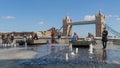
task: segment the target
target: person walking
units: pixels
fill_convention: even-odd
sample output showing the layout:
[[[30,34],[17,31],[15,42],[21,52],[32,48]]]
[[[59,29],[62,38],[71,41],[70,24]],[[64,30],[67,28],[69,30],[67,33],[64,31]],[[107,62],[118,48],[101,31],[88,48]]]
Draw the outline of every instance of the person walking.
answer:
[[[58,33],[58,38],[60,44],[61,42],[61,33]]]
[[[27,43],[27,37],[28,36],[24,35],[22,41],[23,41],[23,45],[26,45]]]
[[[102,42],[103,48],[104,50],[107,46],[108,37],[107,39],[108,32],[104,26],[102,34]]]
[[[72,38],[72,41],[77,41],[78,40],[77,35],[77,33],[75,31],[74,34]]]
[[[13,45],[14,39],[14,34],[11,34],[10,41],[11,41],[11,45]]]
[[[3,33],[1,37],[2,41],[2,45],[4,46],[5,44],[5,35]]]
[[[6,43],[7,41],[7,46],[10,46],[10,42],[11,42],[10,38],[10,34],[7,34]]]
[[[51,33],[51,42],[52,44],[55,43],[56,39],[55,38],[55,34],[53,30]]]

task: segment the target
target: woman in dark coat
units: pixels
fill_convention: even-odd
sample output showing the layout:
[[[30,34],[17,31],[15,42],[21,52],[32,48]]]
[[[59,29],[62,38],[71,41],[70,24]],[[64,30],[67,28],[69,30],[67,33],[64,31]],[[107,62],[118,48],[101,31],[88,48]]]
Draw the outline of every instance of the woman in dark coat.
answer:
[[[105,49],[107,45],[108,37],[107,39],[108,32],[104,26],[102,34],[102,39],[103,49]]]

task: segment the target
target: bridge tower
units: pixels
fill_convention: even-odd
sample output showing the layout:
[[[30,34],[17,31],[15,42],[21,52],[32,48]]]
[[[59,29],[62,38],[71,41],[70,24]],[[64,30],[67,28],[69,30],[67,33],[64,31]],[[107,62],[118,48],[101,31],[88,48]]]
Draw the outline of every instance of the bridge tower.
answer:
[[[95,18],[96,24],[95,22],[96,28],[96,37],[101,37],[102,35],[103,27],[106,27],[104,26],[105,22],[106,19],[104,14],[100,11],[99,10],[98,16],[97,14]]]
[[[63,20],[63,36],[71,36],[72,34],[72,25],[68,25],[67,23],[72,23],[72,21],[70,17],[68,16],[64,19]]]

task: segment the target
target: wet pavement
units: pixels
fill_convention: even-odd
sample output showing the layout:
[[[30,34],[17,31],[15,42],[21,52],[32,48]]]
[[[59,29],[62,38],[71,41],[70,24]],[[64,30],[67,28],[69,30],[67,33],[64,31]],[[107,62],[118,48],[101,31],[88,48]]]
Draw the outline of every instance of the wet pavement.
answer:
[[[67,44],[55,44],[53,45],[46,45],[30,47],[10,47],[8,48],[4,47],[0,47],[0,64],[1,68],[33,68],[109,68],[119,68],[120,66],[120,56],[119,51],[120,53],[120,47],[119,45],[115,45],[109,44],[108,45],[106,49],[102,49],[102,45],[101,44],[93,45],[92,47],[88,48],[72,48],[71,45]]]

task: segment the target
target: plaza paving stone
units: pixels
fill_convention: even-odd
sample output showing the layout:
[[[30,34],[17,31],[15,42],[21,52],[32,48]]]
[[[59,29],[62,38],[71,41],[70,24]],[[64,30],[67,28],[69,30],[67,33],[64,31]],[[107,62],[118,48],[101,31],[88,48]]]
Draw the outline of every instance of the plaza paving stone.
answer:
[[[74,48],[71,50],[70,46],[67,44],[56,44],[54,45],[48,45],[33,47],[26,47],[28,48],[23,47],[19,47],[13,48],[11,47],[6,49],[6,48],[0,50],[0,66],[2,66],[2,68],[10,68],[14,67],[21,68],[119,68],[120,66],[120,56],[119,54],[120,50],[120,46],[118,45],[116,45],[108,44],[107,48],[105,50],[103,49],[101,44],[94,45],[93,48],[93,53],[92,55],[89,51],[89,48],[78,48],[78,53],[76,53],[76,48]],[[68,54],[68,59],[66,59],[66,54]],[[75,52],[74,53],[74,54],[71,53]]]

